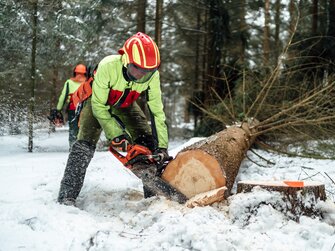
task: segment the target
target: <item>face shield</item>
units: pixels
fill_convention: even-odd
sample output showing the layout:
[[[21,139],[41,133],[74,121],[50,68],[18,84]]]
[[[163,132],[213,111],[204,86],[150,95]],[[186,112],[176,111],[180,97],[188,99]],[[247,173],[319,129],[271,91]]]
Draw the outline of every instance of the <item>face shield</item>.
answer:
[[[152,69],[148,70],[149,69],[143,69],[139,67],[134,64],[128,64],[127,69],[127,75],[131,81],[138,83],[143,83],[148,81],[156,71],[158,69],[156,68]]]

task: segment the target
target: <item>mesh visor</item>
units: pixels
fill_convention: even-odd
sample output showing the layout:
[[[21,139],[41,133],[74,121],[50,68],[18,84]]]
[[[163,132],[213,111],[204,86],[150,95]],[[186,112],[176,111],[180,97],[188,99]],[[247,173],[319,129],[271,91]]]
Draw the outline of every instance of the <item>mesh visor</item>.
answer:
[[[148,81],[156,71],[158,69],[156,68],[152,69],[148,70],[149,69],[143,69],[133,64],[128,64],[127,69],[127,74],[130,80],[137,83],[143,83]]]

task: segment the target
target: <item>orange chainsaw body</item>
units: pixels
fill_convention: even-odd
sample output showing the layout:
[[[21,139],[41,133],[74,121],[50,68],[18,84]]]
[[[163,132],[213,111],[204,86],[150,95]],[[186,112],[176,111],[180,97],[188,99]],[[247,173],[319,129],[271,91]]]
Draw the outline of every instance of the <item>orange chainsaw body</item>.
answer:
[[[155,162],[154,161],[150,156],[152,156],[152,152],[146,147],[141,145],[130,145],[130,143],[127,147],[127,153],[125,156],[123,155],[114,148],[111,145],[109,148],[110,152],[125,166],[128,168],[130,168],[133,166],[128,163],[128,162],[137,157],[141,155],[150,157],[147,159],[151,162]]]

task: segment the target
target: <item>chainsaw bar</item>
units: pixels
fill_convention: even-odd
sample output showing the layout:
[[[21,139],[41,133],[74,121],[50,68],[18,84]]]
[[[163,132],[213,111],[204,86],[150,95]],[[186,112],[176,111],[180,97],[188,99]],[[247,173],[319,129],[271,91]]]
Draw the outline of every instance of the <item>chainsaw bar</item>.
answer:
[[[181,204],[186,202],[189,199],[183,194],[160,177],[165,168],[167,164],[172,158],[162,162],[160,155],[153,155],[149,149],[143,146],[135,145],[129,145],[127,149],[127,153],[125,156],[118,152],[112,145],[109,149],[112,154],[126,167],[130,169],[136,176],[142,180],[145,198],[153,196],[163,196],[171,200],[176,201]]]
[[[163,196],[169,199],[177,202],[183,205],[188,199],[187,197],[175,188],[161,178],[161,177],[157,176],[157,169],[156,165],[152,164],[148,165],[140,163],[136,163],[131,169],[131,170],[136,176],[142,180],[144,192],[144,197],[146,198],[154,196]]]

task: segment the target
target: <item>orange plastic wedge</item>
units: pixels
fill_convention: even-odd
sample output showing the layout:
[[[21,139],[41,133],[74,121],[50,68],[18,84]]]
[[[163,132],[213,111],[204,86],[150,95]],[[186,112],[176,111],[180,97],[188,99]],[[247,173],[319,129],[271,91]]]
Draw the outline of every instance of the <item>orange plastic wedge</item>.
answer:
[[[283,181],[285,184],[291,187],[304,187],[304,182],[302,181]]]

